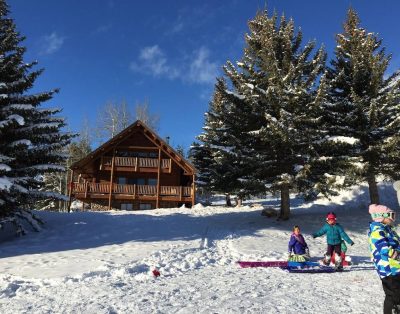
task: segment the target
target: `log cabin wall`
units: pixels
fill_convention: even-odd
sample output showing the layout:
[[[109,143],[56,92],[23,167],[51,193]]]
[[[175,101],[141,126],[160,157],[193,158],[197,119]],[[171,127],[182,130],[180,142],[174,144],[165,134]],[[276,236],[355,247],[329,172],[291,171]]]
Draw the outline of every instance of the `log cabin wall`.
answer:
[[[165,207],[190,206],[194,204],[193,181],[195,168],[188,163],[167,144],[148,128],[138,121],[126,129],[83,159],[71,167],[75,174],[73,182],[77,183],[70,196],[90,204],[99,209],[108,205],[108,208],[133,210],[140,209],[148,209],[158,207]],[[161,179],[157,187],[157,177]],[[113,184],[109,183],[112,177]],[[159,154],[161,149],[160,160]]]

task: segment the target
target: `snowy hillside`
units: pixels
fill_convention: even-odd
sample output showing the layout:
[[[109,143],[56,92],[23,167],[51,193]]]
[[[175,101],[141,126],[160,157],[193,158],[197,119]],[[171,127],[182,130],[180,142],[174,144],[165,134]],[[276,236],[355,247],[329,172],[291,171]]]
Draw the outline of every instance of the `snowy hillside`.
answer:
[[[356,263],[370,265],[366,234],[369,220],[367,209],[368,200],[367,189],[363,187],[344,194],[330,201],[322,200],[313,204],[303,204],[300,200],[292,199],[292,216],[291,221],[281,222],[261,216],[261,205],[276,205],[276,199],[259,200],[240,208],[227,208],[220,206],[190,209],[181,208],[131,212],[79,213],[66,214],[42,212],[38,213],[47,223],[45,230],[0,245],[0,313],[228,313],[380,313],[384,296],[379,278],[373,270],[353,270],[348,272],[327,274],[292,274],[278,268],[240,269],[235,262],[239,260],[278,260],[286,258],[287,246],[293,224],[300,225],[314,260],[323,255],[326,243],[324,238],[311,239],[310,233],[321,228],[327,212],[333,210],[338,214],[338,220],[356,244],[347,251]],[[394,191],[390,185],[380,185],[383,203],[398,209]],[[151,272],[156,267],[162,275],[156,279]]]

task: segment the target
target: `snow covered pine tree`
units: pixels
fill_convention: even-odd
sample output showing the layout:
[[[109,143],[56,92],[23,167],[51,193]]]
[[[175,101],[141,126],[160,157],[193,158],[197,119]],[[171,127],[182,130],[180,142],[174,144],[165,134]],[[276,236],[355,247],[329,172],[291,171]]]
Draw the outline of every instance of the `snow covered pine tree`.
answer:
[[[30,210],[37,199],[56,197],[58,195],[50,191],[38,191],[43,184],[42,177],[45,173],[65,171],[61,164],[63,164],[67,156],[58,152],[69,143],[73,135],[68,133],[61,133],[61,128],[65,126],[64,119],[54,116],[61,110],[40,108],[41,103],[51,99],[57,90],[30,95],[27,92],[33,85],[37,77],[41,74],[42,70],[31,70],[36,63],[24,63],[23,56],[27,48],[19,45],[24,39],[16,30],[14,22],[9,16],[8,6],[4,0],[0,0],[0,153],[0,216],[13,218],[16,223],[21,219],[26,219],[34,223]]]
[[[288,219],[290,214],[289,190],[298,191],[304,195],[313,189],[314,183],[308,179],[309,167],[308,162],[313,154],[312,142],[321,137],[317,118],[321,115],[319,101],[318,78],[324,70],[326,54],[322,48],[311,56],[315,46],[314,42],[307,43],[305,47],[301,48],[302,32],[295,32],[294,22],[282,16],[279,22],[276,14],[269,18],[267,12],[259,12],[255,18],[249,22],[250,33],[246,35],[246,46],[242,60],[236,63],[238,70],[229,60],[224,68],[227,84],[221,78],[216,86],[219,95],[220,111],[217,127],[211,130],[206,119],[204,132],[199,139],[203,140],[217,129],[219,140],[225,139],[221,146],[212,146],[223,155],[231,156],[229,161],[232,166],[228,171],[238,171],[229,177],[239,183],[240,190],[244,195],[268,191],[281,191],[281,219]]]
[[[360,27],[360,21],[354,9],[349,9],[345,23],[343,33],[337,35],[337,45],[334,58],[326,74],[327,83],[328,99],[324,106],[324,116],[328,132],[325,140],[328,144],[329,151],[320,154],[341,161],[341,166],[337,164],[328,172],[333,175],[346,177],[342,186],[349,186],[364,181],[368,181],[371,203],[379,204],[379,196],[376,181],[376,175],[382,175],[388,178],[398,178],[399,162],[399,138],[400,130],[399,85],[398,72],[385,80],[385,74],[391,57],[386,55],[380,41],[374,33],[368,33],[365,29]]]

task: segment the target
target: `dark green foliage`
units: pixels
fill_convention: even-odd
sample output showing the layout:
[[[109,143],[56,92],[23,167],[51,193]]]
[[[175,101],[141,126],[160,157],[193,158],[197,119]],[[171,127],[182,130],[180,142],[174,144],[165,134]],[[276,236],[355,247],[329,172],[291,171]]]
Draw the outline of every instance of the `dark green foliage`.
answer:
[[[379,203],[379,197],[376,184],[376,175],[382,175],[388,178],[394,178],[398,170],[398,157],[399,111],[399,82],[396,75],[385,80],[385,73],[391,57],[385,54],[384,48],[381,48],[381,41],[374,33],[368,33],[361,25],[355,10],[349,9],[343,32],[337,35],[337,45],[333,59],[326,75],[328,96],[324,108],[324,117],[329,135],[327,139],[329,151],[324,151],[325,155],[341,162],[340,166],[334,165],[329,173],[344,176],[343,186],[348,186],[365,181],[369,182],[371,203]]]
[[[51,99],[58,90],[29,95],[29,91],[33,86],[36,79],[42,72],[42,70],[33,70],[34,63],[24,63],[23,56],[26,49],[20,45],[24,38],[17,32],[13,21],[8,15],[8,8],[5,1],[0,1],[0,153],[0,177],[2,181],[0,192],[0,216],[10,216],[20,208],[31,208],[36,200],[49,197],[48,193],[39,190],[43,185],[43,174],[65,171],[63,165],[68,156],[58,153],[70,143],[72,135],[60,131],[65,125],[64,119],[56,116],[61,111],[57,109],[41,108],[41,104]]]

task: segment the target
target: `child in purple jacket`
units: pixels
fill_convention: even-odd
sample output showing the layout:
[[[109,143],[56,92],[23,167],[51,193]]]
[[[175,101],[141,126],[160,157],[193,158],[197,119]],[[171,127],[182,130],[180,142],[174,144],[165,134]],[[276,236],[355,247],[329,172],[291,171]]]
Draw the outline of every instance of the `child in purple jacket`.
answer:
[[[290,238],[289,245],[288,243],[289,259],[291,261],[298,261],[300,262],[305,261],[310,259],[308,246],[304,238],[300,232],[300,228],[297,225],[293,227],[293,232]]]

